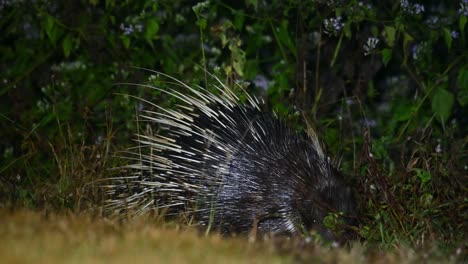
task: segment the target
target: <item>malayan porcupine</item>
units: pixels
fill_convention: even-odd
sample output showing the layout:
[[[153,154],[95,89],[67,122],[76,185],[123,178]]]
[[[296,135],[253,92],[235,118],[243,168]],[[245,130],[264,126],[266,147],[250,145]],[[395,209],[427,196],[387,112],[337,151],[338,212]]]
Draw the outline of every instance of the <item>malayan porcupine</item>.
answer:
[[[324,153],[314,132],[298,133],[287,127],[275,114],[261,110],[262,102],[245,92],[246,102],[242,103],[238,96],[213,75],[212,88],[218,90],[217,95],[201,87],[193,88],[172,77],[159,73],[184,89],[184,93],[174,89],[167,89],[146,85],[140,85],[158,90],[177,99],[180,103],[175,110],[161,107],[143,99],[138,99],[159,111],[141,110],[139,121],[159,133],[141,133],[136,138],[138,145],[129,157],[134,163],[125,167],[129,174],[111,179],[106,186],[110,199],[107,206],[111,211],[128,215],[136,215],[158,208],[167,208],[167,214],[191,213],[200,225],[226,234],[247,232],[253,228],[263,233],[299,233],[313,229],[327,239],[336,238],[331,230],[324,226],[323,220],[330,212],[342,216],[346,224],[351,223],[355,208],[351,189],[344,184],[342,177],[333,167]]]

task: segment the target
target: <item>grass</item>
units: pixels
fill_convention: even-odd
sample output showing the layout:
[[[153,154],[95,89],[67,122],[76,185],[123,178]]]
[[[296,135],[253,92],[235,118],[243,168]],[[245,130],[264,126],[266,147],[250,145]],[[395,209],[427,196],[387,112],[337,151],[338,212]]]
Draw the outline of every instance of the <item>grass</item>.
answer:
[[[397,247],[386,252],[370,249],[367,245],[356,242],[348,248],[319,245],[312,242],[307,243],[304,239],[269,237],[262,238],[242,237],[224,238],[217,234],[204,236],[193,228],[173,223],[158,221],[148,216],[136,218],[126,223],[96,215],[71,213],[51,213],[24,209],[11,211],[6,209],[0,209],[0,235],[3,241],[0,251],[0,257],[3,263],[222,263],[294,263],[298,262],[317,263],[463,263],[462,252],[458,250],[459,255],[443,256],[437,254],[437,249],[416,251],[403,247]]]
[[[233,262],[246,261],[254,257],[270,262],[281,262],[288,258],[268,254],[268,251],[256,251],[256,245],[243,244],[239,240],[223,241],[219,236],[201,237],[193,230],[177,227],[158,226],[147,219],[141,218],[124,225],[122,225],[117,221],[83,215],[70,214],[54,215],[48,215],[42,212],[24,211],[10,213],[3,211],[0,230],[2,238],[9,242],[0,248],[0,257],[8,263],[72,263],[76,262],[85,263],[98,263],[107,262],[118,263],[141,262],[165,262],[178,263],[201,262],[207,260],[211,262],[218,262],[222,259],[227,259]]]

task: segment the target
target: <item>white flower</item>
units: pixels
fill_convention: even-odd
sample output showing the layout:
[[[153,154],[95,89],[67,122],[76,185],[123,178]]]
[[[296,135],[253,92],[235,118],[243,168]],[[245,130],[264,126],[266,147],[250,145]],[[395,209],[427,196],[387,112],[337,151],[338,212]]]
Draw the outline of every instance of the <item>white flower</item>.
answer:
[[[379,42],[379,38],[369,37],[366,42],[367,43],[363,45],[364,53],[366,56],[370,54],[376,47]]]
[[[342,20],[341,16],[337,16],[339,17],[325,19],[323,23],[325,28],[325,33],[329,34],[330,35],[336,35],[341,31],[344,26],[344,23],[340,21]]]

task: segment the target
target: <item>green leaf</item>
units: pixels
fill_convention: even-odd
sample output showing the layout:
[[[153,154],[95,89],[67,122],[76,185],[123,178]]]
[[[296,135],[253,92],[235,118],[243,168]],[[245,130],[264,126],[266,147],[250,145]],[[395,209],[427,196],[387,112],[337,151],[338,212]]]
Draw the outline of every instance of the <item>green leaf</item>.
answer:
[[[232,42],[229,46],[229,48],[231,52],[233,60],[232,64],[233,68],[235,71],[239,76],[243,76],[243,72],[246,60],[246,56],[245,51],[243,51],[240,47],[240,40],[236,41],[238,42]]]
[[[406,121],[410,119],[415,107],[414,105],[400,100],[400,102],[396,102],[396,105],[393,107],[392,112],[393,110],[393,119],[397,121]]]
[[[54,24],[54,18],[52,16],[48,15],[47,15],[45,23],[45,26],[46,32],[51,32],[53,28]]]
[[[413,38],[410,34],[406,33],[404,35],[404,47],[406,47],[406,46],[409,42],[413,40]]]
[[[406,33],[404,33],[403,42],[403,54],[404,52],[403,64],[407,64],[408,54],[409,49],[407,47],[408,43],[410,43],[413,39],[413,38],[410,34]]]
[[[240,11],[236,13],[234,21],[234,27],[238,30],[240,31],[244,27],[245,15],[242,11]]]
[[[437,87],[432,98],[432,110],[436,117],[440,122],[445,123],[448,119],[450,116],[454,101],[454,95],[450,92],[440,87]]]
[[[393,47],[394,46],[396,31],[394,27],[386,26],[385,27],[384,32],[384,36],[388,45],[391,47]]]
[[[152,39],[154,39],[159,30],[159,24],[157,20],[155,19],[150,19],[147,23],[146,25],[145,38],[150,45],[152,45]]]
[[[387,65],[390,60],[392,56],[392,49],[383,49],[382,52],[382,62],[383,62],[386,67]]]
[[[283,45],[285,45],[294,56],[296,56],[296,47],[292,38],[290,34],[290,32],[288,28],[288,22],[287,20],[283,20],[279,29],[278,35],[279,39]]]
[[[254,79],[255,77],[258,73],[259,69],[259,65],[257,60],[249,60],[245,62],[244,70],[245,78],[248,79]]]
[[[405,23],[403,17],[399,15],[394,18],[394,23],[396,30],[401,31],[399,32],[404,31],[405,27]]]
[[[55,45],[57,38],[57,32],[55,29],[55,21],[53,17],[48,15],[46,18],[45,25],[45,30],[48,37],[54,45]]]
[[[372,36],[376,36],[380,33],[378,33],[379,31],[378,27],[375,25],[374,24],[371,28],[371,30]]]
[[[459,71],[457,80],[458,90],[457,99],[459,103],[462,107],[468,105],[468,68],[463,68]]]
[[[371,79],[368,83],[367,92],[367,96],[370,98],[374,98],[377,94],[375,87],[374,81],[372,80]]]
[[[332,60],[330,66],[333,67],[337,58],[338,53],[340,49],[342,41],[344,35],[343,31],[340,35],[337,45],[336,45]]]
[[[341,212],[337,212],[339,213],[329,213],[323,220],[323,224],[327,227],[331,229],[336,231],[344,224],[342,216],[343,216],[343,213]]]
[[[128,49],[130,46],[130,38],[126,36],[123,36],[121,37],[124,47]]]
[[[444,38],[446,46],[447,46],[449,50],[450,49],[452,44],[452,40],[451,31],[449,29],[445,28],[443,30],[444,34]]]
[[[431,180],[432,178],[431,174],[427,170],[419,169],[413,169],[416,173],[417,177],[421,180],[422,183],[425,183]]]
[[[431,207],[433,199],[433,195],[432,195],[429,193],[424,193],[420,198],[420,200],[421,204],[425,207],[423,208],[427,208]]]
[[[340,142],[339,139],[339,137],[338,130],[333,128],[328,128],[327,131],[327,133],[324,133],[324,142],[328,145],[326,146],[331,146],[339,144],[338,142]]]
[[[344,12],[343,8],[338,6],[336,6],[335,13],[335,17],[339,17],[342,16],[342,15]]]
[[[349,39],[353,38],[352,37],[352,34],[351,23],[345,23],[345,25],[343,29],[343,33],[344,32],[346,37]]]
[[[197,20],[196,24],[202,29],[200,30],[204,30],[207,26],[207,20],[204,18],[199,18],[201,19]]]
[[[463,33],[468,19],[467,18],[466,16],[462,15],[460,15],[459,22],[459,26],[460,32],[462,32]]]
[[[68,58],[71,52],[73,44],[73,41],[72,36],[68,34],[64,39],[62,43],[62,46],[65,57]]]
[[[105,5],[106,9],[110,8],[115,6],[115,1],[113,0],[105,0]]]
[[[255,11],[257,11],[258,7],[258,0],[247,0],[245,1],[247,6],[252,5],[250,6],[254,7]]]
[[[381,160],[386,158],[389,156],[388,151],[388,141],[389,141],[387,137],[384,136],[379,139],[375,140],[372,144],[372,152],[374,156],[375,159]]]

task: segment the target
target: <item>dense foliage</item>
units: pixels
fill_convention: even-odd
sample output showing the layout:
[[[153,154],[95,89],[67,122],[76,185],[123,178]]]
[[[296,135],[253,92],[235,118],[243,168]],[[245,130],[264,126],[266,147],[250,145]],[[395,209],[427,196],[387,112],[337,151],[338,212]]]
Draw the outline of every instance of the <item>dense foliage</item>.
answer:
[[[381,242],[384,247],[403,242],[415,246],[425,245],[429,241],[439,241],[446,246],[461,243],[466,233],[468,155],[468,64],[467,33],[468,1],[401,1],[309,0],[269,1],[247,0],[233,4],[228,1],[195,2],[183,1],[146,1],[84,0],[78,1],[0,0],[0,156],[0,194],[2,205],[23,205],[32,207],[89,209],[100,200],[99,191],[89,187],[117,162],[110,155],[131,145],[131,138],[136,129],[134,119],[138,101],[122,94],[130,94],[163,104],[167,99],[153,90],[118,84],[158,82],[157,74],[144,69],[162,71],[193,85],[204,85],[212,81],[204,69],[224,78],[227,84],[239,83],[252,93],[264,97],[271,108],[302,130],[306,123],[315,124],[330,154],[341,161],[340,166],[355,187],[361,210],[359,234],[370,243]]]

